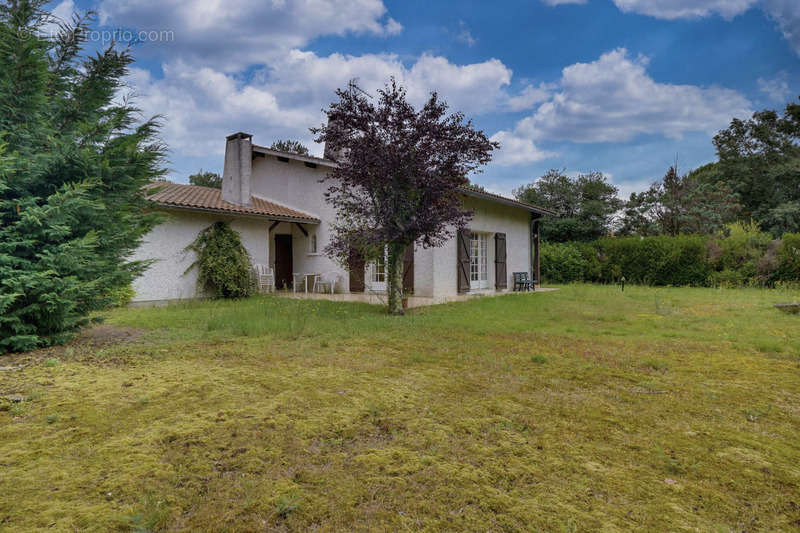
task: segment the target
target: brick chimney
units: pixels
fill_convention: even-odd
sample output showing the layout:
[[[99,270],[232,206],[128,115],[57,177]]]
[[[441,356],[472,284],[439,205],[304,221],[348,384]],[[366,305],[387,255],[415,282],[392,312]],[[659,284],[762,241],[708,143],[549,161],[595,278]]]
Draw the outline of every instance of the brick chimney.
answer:
[[[222,189],[222,200],[240,206],[251,206],[251,200],[250,192],[251,186],[252,162],[252,134],[239,132],[234,134],[227,136],[225,154]]]

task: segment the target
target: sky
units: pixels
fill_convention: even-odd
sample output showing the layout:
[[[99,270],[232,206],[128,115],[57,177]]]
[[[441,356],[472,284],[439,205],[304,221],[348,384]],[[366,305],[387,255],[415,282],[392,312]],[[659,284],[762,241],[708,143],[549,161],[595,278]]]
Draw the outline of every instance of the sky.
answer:
[[[711,138],[734,117],[745,118],[761,108],[780,109],[800,95],[800,0],[533,0],[482,2],[356,0],[65,0],[50,5],[57,17],[68,18],[72,12],[96,11],[92,46],[100,47],[110,38],[131,43],[136,60],[126,81],[126,91],[145,116],[162,115],[162,135],[169,147],[169,180],[184,183],[198,170],[222,172],[225,136],[240,130],[254,134],[253,143],[268,146],[276,139],[299,139],[317,156],[323,153],[308,129],[325,121],[322,110],[335,98],[334,90],[355,78],[361,88],[373,93],[393,76],[407,89],[409,100],[419,106],[434,89],[456,111],[461,111],[501,146],[490,164],[470,179],[491,191],[507,195],[553,168],[572,174],[596,171],[604,173],[619,189],[621,197],[646,188],[676,161],[683,172],[716,159]]]

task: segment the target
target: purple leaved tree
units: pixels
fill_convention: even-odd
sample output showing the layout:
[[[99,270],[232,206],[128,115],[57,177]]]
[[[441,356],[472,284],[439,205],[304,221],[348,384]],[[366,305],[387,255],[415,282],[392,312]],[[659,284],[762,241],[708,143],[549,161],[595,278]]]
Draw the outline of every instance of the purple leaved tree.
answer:
[[[499,147],[460,113],[447,114],[448,105],[433,92],[423,107],[417,111],[406,99],[406,91],[392,78],[374,101],[351,81],[346,90],[337,89],[338,100],[327,109],[327,124],[311,130],[317,136],[316,141],[325,143],[326,156],[335,159],[338,165],[325,179],[330,183],[325,199],[337,210],[337,222],[333,225],[332,238],[324,252],[344,265],[355,254],[367,261],[386,255],[389,314],[402,314],[403,259],[406,248],[416,243],[426,248],[442,245],[470,220],[471,212],[463,209],[458,187],[468,185],[467,175],[490,161],[492,150]]]

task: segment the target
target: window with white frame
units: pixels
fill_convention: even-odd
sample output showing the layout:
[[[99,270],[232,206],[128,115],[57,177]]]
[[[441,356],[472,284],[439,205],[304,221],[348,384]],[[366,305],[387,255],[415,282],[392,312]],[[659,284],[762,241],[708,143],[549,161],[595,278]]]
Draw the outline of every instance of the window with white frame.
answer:
[[[309,253],[312,254],[317,254],[318,252],[318,243],[317,234],[315,233],[311,233],[309,237]]]
[[[369,280],[369,287],[371,291],[381,292],[386,290],[386,248],[384,254],[369,264],[368,278]]]
[[[472,232],[470,239],[470,289],[483,289],[488,288],[488,234]]]

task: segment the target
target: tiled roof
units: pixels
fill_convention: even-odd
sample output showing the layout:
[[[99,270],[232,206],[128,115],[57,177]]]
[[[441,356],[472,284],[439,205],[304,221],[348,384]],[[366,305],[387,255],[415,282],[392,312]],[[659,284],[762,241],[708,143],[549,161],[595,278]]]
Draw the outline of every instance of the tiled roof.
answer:
[[[221,190],[214,188],[165,182],[157,182],[146,186],[147,191],[154,190],[146,198],[163,206],[203,211],[265,217],[270,219],[314,223],[320,222],[316,217],[255,196],[251,196],[251,206],[239,206],[222,200]]]
[[[526,202],[522,202],[517,200],[486,191],[482,189],[472,186],[463,186],[459,188],[465,194],[471,196],[499,202],[508,205],[516,206],[527,210],[533,212],[545,215],[554,216],[558,216],[557,213],[551,210],[533,205]]]

